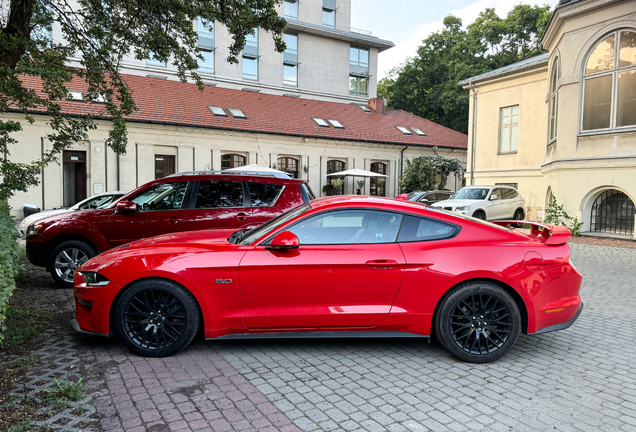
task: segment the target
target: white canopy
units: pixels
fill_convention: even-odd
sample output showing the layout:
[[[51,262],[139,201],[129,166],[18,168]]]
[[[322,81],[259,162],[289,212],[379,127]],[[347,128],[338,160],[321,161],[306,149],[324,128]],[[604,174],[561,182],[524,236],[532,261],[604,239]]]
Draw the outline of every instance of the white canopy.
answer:
[[[339,176],[368,177],[388,177],[382,174],[355,168],[335,173],[327,174],[327,176]]]

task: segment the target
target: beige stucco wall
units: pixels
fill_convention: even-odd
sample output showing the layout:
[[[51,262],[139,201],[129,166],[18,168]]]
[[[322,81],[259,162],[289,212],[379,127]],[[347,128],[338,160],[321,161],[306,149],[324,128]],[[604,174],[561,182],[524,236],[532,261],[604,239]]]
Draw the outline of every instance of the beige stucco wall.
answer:
[[[120,178],[118,186],[117,169],[117,156],[105,146],[110,123],[100,121],[96,130],[89,132],[89,140],[75,145],[71,149],[86,152],[87,168],[87,196],[92,195],[98,191],[131,190],[155,178],[154,154],[176,155],[177,172],[196,170],[219,170],[221,166],[221,155],[225,153],[236,153],[246,155],[248,164],[271,166],[281,156],[290,156],[298,158],[302,167],[300,175],[308,181],[316,196],[323,196],[322,187],[327,181],[327,160],[334,159],[346,161],[346,169],[357,168],[369,170],[372,162],[382,162],[387,164],[386,196],[393,197],[399,193],[398,183],[402,145],[377,144],[295,137],[278,135],[223,131],[182,127],[129,123],[127,154],[119,157]],[[62,165],[54,163],[45,168],[41,184],[15,196],[10,201],[15,217],[22,217],[22,208],[25,203],[35,204],[43,210],[63,206],[63,178]],[[24,130],[14,135],[19,143],[12,151],[11,160],[26,162],[39,159],[43,150],[51,147],[44,137],[50,131],[44,116],[37,116],[33,125],[24,125]],[[433,155],[432,148],[411,147],[403,153],[409,159],[421,155]],[[456,157],[465,162],[465,151],[438,149],[438,153],[446,157]],[[346,178],[345,193],[355,193],[355,181],[362,179]],[[449,178],[447,188],[461,187],[461,183]],[[16,114],[8,114],[6,118],[24,120]],[[363,193],[369,194],[369,183],[367,179]]]
[[[598,0],[577,2],[557,10],[546,33],[543,41],[550,54],[548,64],[541,67],[476,83],[477,99],[476,119],[475,184],[492,184],[496,182],[519,183],[519,189],[526,197],[532,194],[535,211],[545,207],[548,192],[553,193],[568,213],[583,221],[582,231],[590,230],[591,210],[593,202],[602,192],[612,189],[622,191],[636,203],[636,127],[620,131],[586,133],[581,131],[582,69],[589,54],[596,44],[608,34],[619,29],[630,29],[636,32],[636,0]],[[497,155],[498,108],[516,103],[520,104],[519,151],[514,155]],[[557,85],[559,95],[557,137],[554,142],[549,142],[547,129],[549,93],[548,78],[558,60],[562,74]],[[469,131],[468,171],[470,166],[473,131],[471,120]],[[472,121],[473,107],[471,98],[470,116]]]

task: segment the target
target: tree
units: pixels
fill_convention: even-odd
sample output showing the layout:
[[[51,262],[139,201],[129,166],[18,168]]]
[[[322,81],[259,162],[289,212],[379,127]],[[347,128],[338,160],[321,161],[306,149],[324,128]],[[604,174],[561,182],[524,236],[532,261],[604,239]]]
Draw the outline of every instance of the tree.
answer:
[[[402,192],[407,193],[415,191],[424,191],[433,190],[437,184],[439,175],[437,169],[433,164],[430,157],[421,156],[413,158],[413,160],[406,159],[406,167],[400,183],[402,190]]]
[[[196,0],[191,2],[176,0],[5,0],[0,3],[0,114],[12,111],[24,114],[26,121],[31,123],[35,120],[29,111],[35,109],[45,112],[50,118],[51,133],[46,137],[52,144],[52,150],[46,152],[42,159],[26,164],[11,162],[10,148],[18,142],[11,135],[23,129],[20,122],[0,119],[0,150],[6,157],[0,159],[0,199],[7,199],[18,191],[26,191],[28,187],[38,184],[38,177],[43,167],[56,160],[59,153],[73,143],[87,138],[87,131],[95,128],[92,117],[72,117],[62,113],[60,104],[68,95],[67,85],[75,78],[86,81],[90,98],[104,98],[106,115],[112,119],[107,145],[120,155],[126,153],[127,135],[125,117],[136,110],[133,98],[118,68],[124,57],[131,54],[138,59],[153,58],[163,62],[171,62],[176,66],[179,79],[184,82],[190,77],[202,88],[202,82],[196,71],[198,67],[197,34],[193,23],[200,17],[208,28],[215,21],[226,26],[233,39],[227,61],[236,63],[247,36],[256,26],[272,33],[277,52],[284,51],[283,33],[287,22],[276,13],[276,6],[282,0]],[[50,37],[53,25],[62,32],[64,42],[53,42]],[[71,67],[70,57],[77,58],[81,67]]]
[[[450,14],[443,20],[444,28],[424,39],[415,57],[407,59],[403,65],[392,70],[378,83],[378,96],[386,98],[388,107],[407,111],[463,133],[467,133],[469,104],[468,91],[459,86],[458,82],[476,75],[543,53],[540,40],[551,15],[549,6],[540,7],[521,4],[516,6],[502,20],[491,7],[483,11],[475,21],[464,30],[462,20]]]

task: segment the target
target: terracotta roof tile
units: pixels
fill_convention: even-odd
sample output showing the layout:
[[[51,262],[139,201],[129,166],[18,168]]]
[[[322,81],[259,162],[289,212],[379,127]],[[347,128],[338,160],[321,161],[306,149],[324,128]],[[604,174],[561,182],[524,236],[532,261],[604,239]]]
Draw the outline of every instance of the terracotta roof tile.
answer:
[[[209,86],[201,93],[195,84],[130,75],[124,75],[139,110],[127,117],[128,121],[245,131],[344,140],[423,146],[432,146],[467,149],[467,135],[460,133],[404,111],[387,109],[380,113],[366,113],[357,105],[266,94]],[[92,114],[99,117],[104,116],[104,105],[65,101],[61,103],[64,113],[76,115]],[[313,121],[313,117],[338,120],[345,128],[320,127]],[[427,136],[406,135],[399,131],[395,126],[416,127],[425,132]],[[87,84],[77,79],[66,86],[70,90],[81,90],[86,96]],[[207,106],[222,107],[229,117],[214,116]],[[246,115],[246,119],[232,117],[226,108],[238,108]],[[27,86],[34,88],[38,86],[38,79],[25,77],[24,81]]]

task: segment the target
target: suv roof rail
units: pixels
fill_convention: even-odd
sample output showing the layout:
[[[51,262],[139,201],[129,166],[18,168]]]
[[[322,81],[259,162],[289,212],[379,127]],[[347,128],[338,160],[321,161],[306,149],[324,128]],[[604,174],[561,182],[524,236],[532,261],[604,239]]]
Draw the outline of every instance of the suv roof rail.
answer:
[[[216,170],[212,171],[208,170],[206,171],[189,171],[177,173],[165,177],[167,178],[172,177],[190,175],[207,175],[212,174],[233,175],[237,175],[241,176],[248,175],[254,175],[265,176],[284,179],[291,179],[291,177],[284,173],[278,173],[274,172],[253,170],[246,171],[242,171]]]

